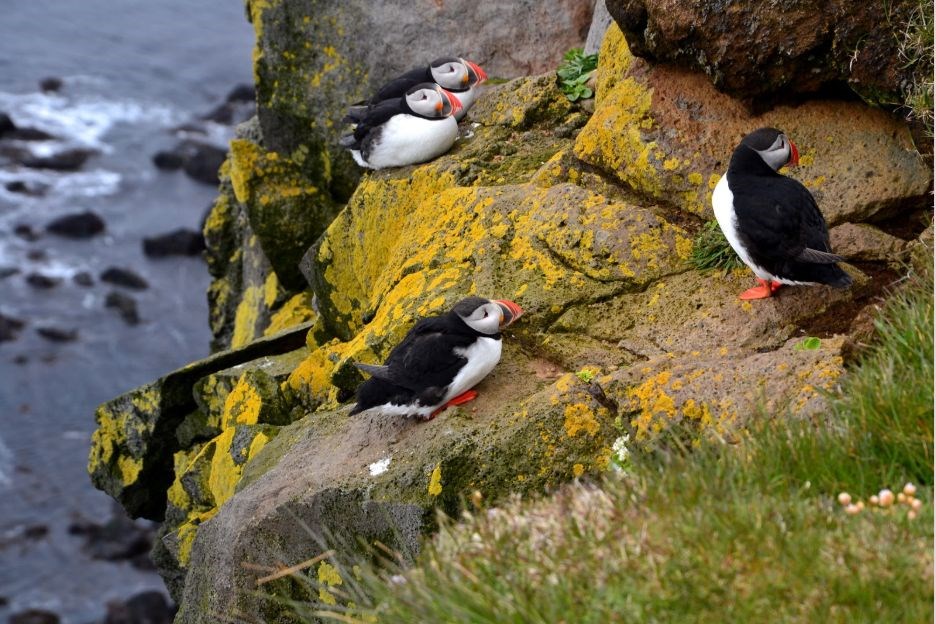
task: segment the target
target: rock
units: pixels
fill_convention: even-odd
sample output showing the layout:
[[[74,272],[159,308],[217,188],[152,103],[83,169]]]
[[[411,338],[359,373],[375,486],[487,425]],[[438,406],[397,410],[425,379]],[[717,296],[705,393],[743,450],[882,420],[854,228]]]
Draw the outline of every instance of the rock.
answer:
[[[157,168],[163,170],[176,170],[182,168],[185,162],[185,159],[183,155],[176,151],[160,151],[153,156],[152,161]]]
[[[14,228],[13,233],[20,238],[29,242],[34,242],[42,236],[37,232],[28,224],[17,224]]]
[[[21,272],[21,269],[14,267],[0,267],[0,279],[5,279],[9,277],[17,274]]]
[[[94,285],[94,281],[93,277],[89,272],[85,271],[80,271],[73,276],[72,281],[77,285],[84,287],[90,287]]]
[[[58,77],[47,77],[42,79],[39,83],[40,90],[44,92],[58,92],[63,85],[62,79]]]
[[[26,157],[21,160],[21,164],[28,167],[37,168],[67,170],[78,170],[84,162],[79,152],[87,152],[88,156],[95,152],[88,150],[71,150],[46,158],[48,159]],[[26,128],[17,128],[4,134],[3,138],[22,141],[45,141],[57,139],[54,135],[36,128],[24,127]],[[27,164],[27,160],[37,164]]]
[[[218,171],[227,156],[227,150],[212,145],[202,144],[196,144],[185,160],[183,168],[187,175],[197,181],[216,186],[219,182]]]
[[[606,32],[612,21],[612,17],[608,11],[605,0],[596,0],[593,11],[592,22],[589,28],[585,43],[583,49],[584,54],[589,55],[598,53]]]
[[[107,606],[107,614],[104,624],[172,624],[176,609],[166,598],[162,592],[154,591],[146,591],[135,595],[125,602],[109,602]]]
[[[105,223],[102,218],[95,213],[90,211],[70,214],[55,219],[46,225],[46,230],[51,233],[71,238],[89,238],[101,233],[105,230]]]
[[[91,522],[72,522],[68,528],[69,534],[83,537],[85,541],[82,548],[92,559],[111,561],[128,561],[135,567],[143,569],[152,569],[152,563],[149,557],[156,529],[154,525],[147,521],[132,521],[115,502],[112,518],[104,525]]]
[[[45,326],[43,327],[37,327],[36,332],[43,338],[52,342],[64,343],[65,342],[72,342],[78,338],[78,331],[75,329],[66,329],[50,326]]]
[[[128,269],[117,267],[109,267],[99,275],[99,279],[104,282],[135,290],[145,290],[149,288],[148,282],[136,273]]]
[[[20,331],[25,326],[25,322],[19,319],[2,314],[0,314],[0,342],[11,341],[16,339]]]
[[[155,237],[147,237],[143,239],[143,248],[144,254],[150,257],[164,257],[172,255],[198,255],[206,248],[203,233],[181,228]]]
[[[914,147],[905,122],[856,102],[815,100],[796,107],[780,106],[762,115],[753,115],[739,102],[715,90],[704,76],[674,67],[652,64],[631,55],[619,28],[611,26],[600,53],[595,111],[576,139],[575,156],[621,181],[643,196],[711,219],[711,192],[741,137],[757,127],[772,126],[783,129],[799,147],[801,165],[788,173],[810,189],[830,225],[902,211],[926,201],[933,174]]]
[[[908,245],[906,241],[886,233],[870,224],[845,223],[831,229],[830,234],[831,246],[835,253],[849,260],[866,261],[876,261],[897,260],[902,257]]]
[[[45,195],[49,187],[45,184],[37,182],[30,182],[19,180],[15,180],[5,184],[6,190],[13,193],[17,193],[34,197],[40,197]]]
[[[30,261],[39,262],[44,261],[48,259],[48,254],[45,250],[41,249],[28,249],[26,256]]]
[[[40,289],[50,289],[55,287],[61,283],[62,279],[58,277],[49,276],[44,274],[34,272],[29,274],[25,277],[25,281],[32,287]]]
[[[46,169],[58,171],[77,171],[81,169],[89,157],[95,154],[94,150],[79,148],[66,150],[49,156],[28,156],[22,159],[21,164],[26,167],[38,169]]]
[[[12,118],[6,113],[0,111],[0,137],[3,137],[7,133],[16,129],[16,126],[12,120]]]
[[[11,615],[8,620],[9,624],[59,624],[60,620],[59,616],[52,612],[40,609],[32,609],[25,611]]]
[[[255,93],[255,89],[253,84],[239,84],[230,91],[226,97],[225,101],[229,103],[235,103],[254,102],[256,98]]]
[[[718,2],[676,3],[659,0],[607,0],[607,8],[627,37],[628,43],[636,55],[661,61],[672,61],[704,72],[719,89],[736,97],[748,99],[769,99],[776,94],[814,93],[825,87],[845,84],[877,103],[903,101],[901,87],[910,77],[905,58],[898,53],[900,40],[894,31],[904,28],[916,4],[907,0],[888,4],[885,19],[880,5],[846,1],[798,0],[784,3],[762,0],[731,6],[730,10]],[[757,41],[756,53],[752,51],[751,41]]]
[[[140,322],[136,300],[126,294],[116,291],[109,291],[105,299],[105,307],[116,310],[124,321],[129,325],[136,325]]]

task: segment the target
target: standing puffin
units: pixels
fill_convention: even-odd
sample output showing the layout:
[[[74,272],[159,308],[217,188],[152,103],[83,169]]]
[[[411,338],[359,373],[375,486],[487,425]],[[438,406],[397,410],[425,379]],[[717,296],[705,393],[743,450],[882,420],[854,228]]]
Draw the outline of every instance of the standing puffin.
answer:
[[[368,109],[386,100],[399,98],[418,83],[433,82],[457,96],[463,108],[455,113],[455,120],[460,122],[477,98],[479,85],[487,80],[487,76],[480,66],[470,61],[456,57],[442,57],[431,62],[429,66],[413,69],[385,83],[367,103],[359,103],[350,107],[345,120],[351,123],[358,123],[364,118]]]
[[[429,161],[446,152],[453,145],[458,133],[458,127],[453,115],[462,107],[458,98],[433,83],[423,83],[412,87],[401,97],[383,101],[369,108],[352,133],[341,138],[340,145],[349,149],[356,162],[363,167],[377,169],[402,166]]]
[[[798,150],[782,131],[773,128],[761,128],[745,136],[733,153],[726,174],[722,176],[714,190],[712,200],[715,216],[727,240],[742,260],[757,276],[759,285],[741,293],[740,300],[768,298],[783,285],[824,284],[838,288],[848,287],[852,282],[852,278],[835,263],[844,259],[832,253],[826,223],[812,195],[800,182],[777,173],[786,164],[798,165]]]
[[[387,415],[415,416],[429,421],[447,407],[465,403],[476,398],[477,392],[471,389],[490,373],[500,359],[502,346],[500,331],[521,317],[523,311],[516,303],[506,300],[491,300],[473,296],[460,300],[447,314],[421,319],[391,352],[384,365],[380,366],[357,363],[356,367],[372,375],[357,390],[357,403],[351,411],[351,415],[370,410]]]

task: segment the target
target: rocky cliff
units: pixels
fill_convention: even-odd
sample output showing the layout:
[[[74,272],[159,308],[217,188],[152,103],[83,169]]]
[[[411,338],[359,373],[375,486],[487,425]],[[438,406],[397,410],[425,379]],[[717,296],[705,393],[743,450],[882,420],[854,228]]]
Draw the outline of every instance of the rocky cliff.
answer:
[[[282,605],[254,593],[256,578],[322,552],[328,535],[357,536],[415,550],[437,507],[453,513],[474,489],[493,501],[511,492],[543,492],[565,481],[606,470],[615,438],[625,432],[642,444],[677,422],[698,435],[734,436],[756,414],[778,412],[821,418],[824,395],[846,373],[846,360],[867,329],[867,313],[922,238],[933,238],[928,198],[933,176],[901,119],[856,101],[814,100],[758,113],[720,92],[704,74],[635,57],[617,24],[603,38],[594,104],[573,104],[558,90],[553,74],[525,76],[489,88],[464,123],[453,151],[427,165],[368,174],[363,178],[331,143],[342,105],[363,93],[389,56],[373,52],[374,30],[405,31],[413,17],[382,2],[377,8],[311,0],[251,1],[247,9],[257,31],[258,119],[243,126],[221,171],[221,192],[205,228],[213,284],[209,293],[217,353],[99,407],[89,467],[93,481],[135,514],[164,521],[154,556],[181,608],[178,622],[208,622],[218,612],[277,622]],[[856,284],[850,291],[791,287],[769,301],[742,303],[735,295],[752,281],[749,272],[698,271],[689,262],[694,239],[711,215],[710,194],[737,140],[753,127],[780,126],[800,145],[802,167],[790,172],[815,193]],[[379,362],[420,316],[439,313],[467,294],[513,298],[528,312],[507,334],[504,356],[474,402],[426,422],[348,415],[348,402],[362,378],[352,362]],[[541,70],[568,46],[558,35],[545,46],[517,39],[518,57],[502,51],[506,40],[463,49],[504,74]],[[449,40],[441,26],[394,48],[404,64]],[[571,42],[584,40],[576,2],[552,26]],[[427,3],[449,29],[461,32],[460,4]],[[270,586],[281,595],[303,596],[298,586],[285,578]],[[522,2],[508,10],[533,11]]]

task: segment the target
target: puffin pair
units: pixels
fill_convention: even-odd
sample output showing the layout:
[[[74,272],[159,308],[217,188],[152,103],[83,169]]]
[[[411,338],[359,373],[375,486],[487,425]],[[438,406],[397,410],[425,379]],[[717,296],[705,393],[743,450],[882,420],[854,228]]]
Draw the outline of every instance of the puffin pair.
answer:
[[[399,415],[429,420],[448,407],[465,403],[476,398],[477,394],[472,388],[491,372],[500,359],[502,346],[501,330],[519,319],[524,310],[510,300],[491,300],[473,296],[459,301],[447,314],[420,319],[404,338],[391,352],[383,366],[356,363],[357,368],[370,374],[371,378],[364,382],[357,391],[357,403],[351,411],[351,415],[371,410],[386,415]]]
[[[362,167],[377,169],[410,165],[429,161],[447,152],[454,143],[458,135],[457,124],[477,98],[477,88],[487,77],[481,68],[472,62],[453,57],[446,57],[432,62],[429,67],[412,70],[392,80],[379,89],[367,104],[359,104],[351,107],[343,121],[356,124],[354,131],[340,139],[339,143],[350,150],[353,158]]]
[[[836,263],[844,259],[832,253],[826,223],[811,193],[801,183],[776,172],[784,165],[798,165],[798,150],[782,131],[772,128],[761,128],[745,136],[733,153],[726,174],[721,177],[714,190],[712,200],[715,216],[728,242],[742,260],[757,276],[759,285],[744,292],[739,297],[743,300],[768,298],[783,285],[825,284],[837,288],[847,288],[853,281]]]

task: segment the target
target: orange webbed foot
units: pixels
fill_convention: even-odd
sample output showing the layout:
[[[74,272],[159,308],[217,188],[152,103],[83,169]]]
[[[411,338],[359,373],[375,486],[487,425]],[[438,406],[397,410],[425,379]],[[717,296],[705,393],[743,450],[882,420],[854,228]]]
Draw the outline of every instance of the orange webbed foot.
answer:
[[[739,295],[739,299],[746,301],[766,298],[770,298],[782,285],[781,283],[757,278],[759,285],[745,291]]]
[[[443,405],[432,412],[426,419],[427,421],[433,419],[440,413],[449,407],[461,405],[469,402],[477,398],[478,392],[473,390],[469,390],[453,398]]]

